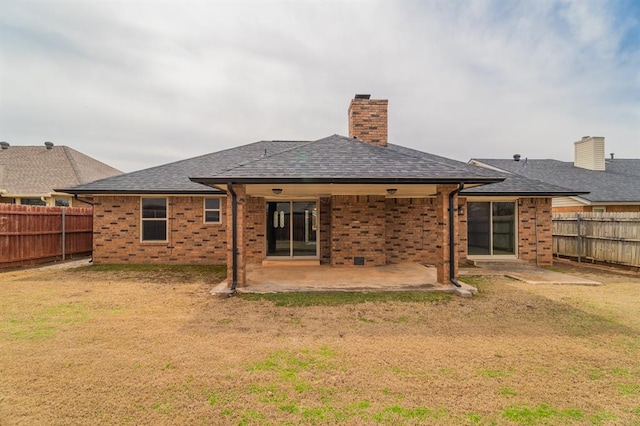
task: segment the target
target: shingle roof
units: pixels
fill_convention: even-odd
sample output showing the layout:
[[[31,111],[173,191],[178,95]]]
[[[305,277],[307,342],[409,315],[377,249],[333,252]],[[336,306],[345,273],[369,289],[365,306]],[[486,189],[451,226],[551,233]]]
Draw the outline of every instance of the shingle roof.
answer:
[[[505,159],[473,159],[475,161],[531,179],[537,180],[545,183],[567,187],[574,191],[581,192],[589,192],[579,197],[592,202],[604,203],[621,202],[640,202],[640,159],[605,159],[605,171],[594,171],[576,167],[570,162],[546,159],[541,160],[531,159],[517,161]]]
[[[249,144],[188,159],[129,173],[101,180],[85,185],[79,185],[66,190],[76,193],[216,193],[221,191],[189,180],[189,176],[221,172],[239,164],[252,161],[267,153],[267,155],[287,150],[295,146],[307,143],[299,141],[260,141]]]
[[[440,157],[392,145],[381,147],[343,136],[334,135],[318,140],[293,146],[287,150],[277,152],[231,167],[224,171],[212,170],[205,174],[190,173],[194,181],[211,183],[229,181],[242,182],[252,182],[281,180],[294,181],[298,180],[343,182],[368,180],[375,181],[447,181],[452,182],[469,181],[478,182],[497,181],[502,179],[499,173],[452,160],[444,160]]]
[[[44,146],[11,146],[6,149],[0,149],[0,190],[7,191],[5,196],[18,195],[44,195],[54,192],[54,188],[83,184],[99,179],[121,174],[122,172],[114,168],[66,146],[54,146],[50,149]]]
[[[568,190],[555,186],[472,165],[443,157],[392,144],[384,148],[365,143],[358,140],[337,135],[333,135],[316,141],[262,141],[197,157],[142,170],[74,187],[66,190],[77,193],[215,193],[220,191],[189,179],[210,183],[214,181],[218,183],[249,181],[329,181],[334,182],[351,181],[442,182],[495,182],[506,178],[505,182],[493,184],[464,191],[480,194],[565,194]]]
[[[495,171],[491,171],[495,175],[505,177],[505,181],[465,189],[460,193],[470,195],[492,195],[496,196],[501,195],[574,195],[575,191],[559,186],[550,184],[533,179],[529,179],[510,173]],[[407,153],[411,152],[415,155],[426,155],[445,164],[453,164],[459,162],[447,158],[424,153],[420,151],[413,150],[409,148],[397,146],[391,148]]]

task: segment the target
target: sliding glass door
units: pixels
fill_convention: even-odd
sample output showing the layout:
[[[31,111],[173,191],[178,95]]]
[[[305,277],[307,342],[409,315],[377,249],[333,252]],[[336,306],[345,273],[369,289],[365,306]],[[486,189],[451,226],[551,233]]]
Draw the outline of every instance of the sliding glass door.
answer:
[[[516,255],[515,208],[515,202],[468,202],[467,207],[468,215],[467,219],[468,239],[468,255],[472,256],[477,255],[491,256],[506,255]]]
[[[318,256],[317,249],[318,218],[316,201],[289,201],[285,202],[267,202],[267,256],[286,257],[314,257]]]

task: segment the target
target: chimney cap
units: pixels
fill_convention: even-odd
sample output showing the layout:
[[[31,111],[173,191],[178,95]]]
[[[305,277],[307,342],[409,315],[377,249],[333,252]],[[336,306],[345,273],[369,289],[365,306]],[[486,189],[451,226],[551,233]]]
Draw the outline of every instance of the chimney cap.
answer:
[[[1,141],[0,144],[1,149],[5,150],[9,148],[10,144],[9,143],[5,141]]]
[[[47,142],[44,142],[44,144],[47,150],[48,149],[52,149],[54,145],[54,143],[49,141],[45,141]]]
[[[360,99],[369,100],[371,97],[371,95],[369,94],[356,94],[354,99]]]
[[[516,161],[520,161],[521,155],[519,154],[515,154],[514,156],[513,154],[513,159]]]

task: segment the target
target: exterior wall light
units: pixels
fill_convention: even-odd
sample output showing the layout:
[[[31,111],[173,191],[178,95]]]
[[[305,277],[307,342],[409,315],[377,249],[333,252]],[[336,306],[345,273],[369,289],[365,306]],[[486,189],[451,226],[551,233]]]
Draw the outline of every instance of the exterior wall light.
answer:
[[[389,188],[386,190],[387,194],[392,195],[396,193],[397,192],[397,188]]]
[[[283,190],[281,189],[283,188],[272,188],[272,190],[273,194],[277,195],[281,194]]]

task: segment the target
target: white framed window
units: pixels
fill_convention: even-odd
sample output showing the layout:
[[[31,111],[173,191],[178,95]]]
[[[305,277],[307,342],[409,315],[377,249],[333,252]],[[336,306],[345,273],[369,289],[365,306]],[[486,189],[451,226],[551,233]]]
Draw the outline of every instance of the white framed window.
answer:
[[[221,199],[216,197],[217,198],[204,198],[204,213],[203,215],[204,219],[204,223],[221,223]]]
[[[59,197],[55,197],[54,204],[59,207],[69,207],[70,205],[70,199],[68,198]]]
[[[20,198],[20,204],[23,205],[44,206],[48,204],[40,198],[29,198],[23,197],[25,198]]]
[[[143,197],[141,200],[141,241],[146,242],[167,242],[168,219],[167,208],[167,198],[149,198]]]
[[[602,206],[604,207],[592,207],[592,212],[595,213],[602,213],[606,212],[606,207]]]

